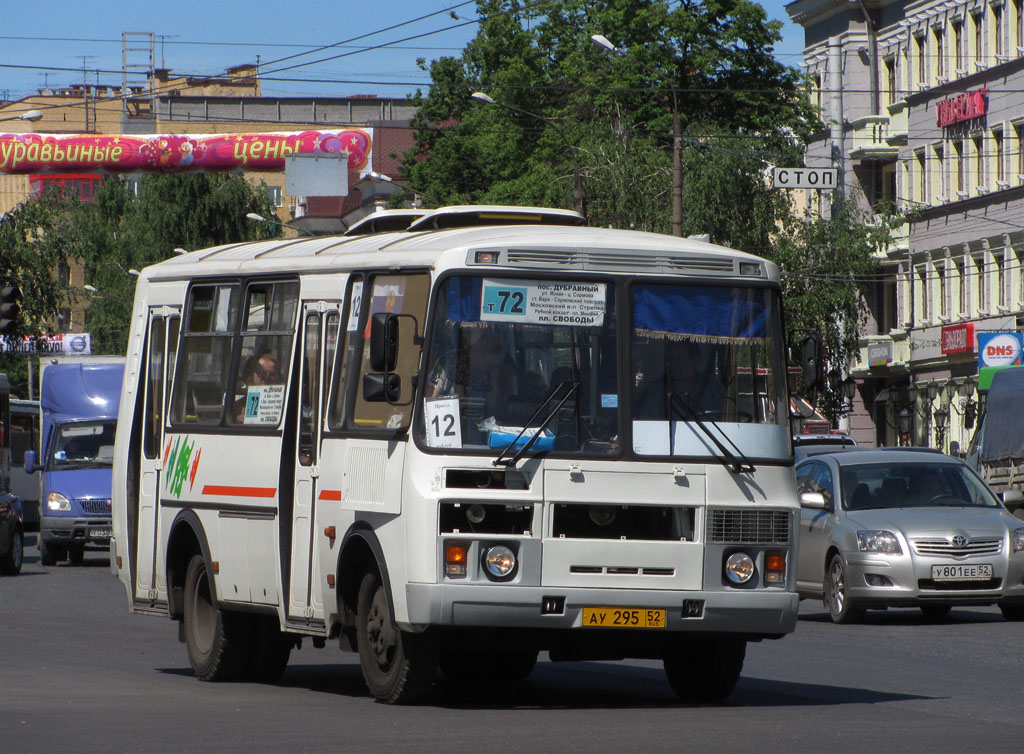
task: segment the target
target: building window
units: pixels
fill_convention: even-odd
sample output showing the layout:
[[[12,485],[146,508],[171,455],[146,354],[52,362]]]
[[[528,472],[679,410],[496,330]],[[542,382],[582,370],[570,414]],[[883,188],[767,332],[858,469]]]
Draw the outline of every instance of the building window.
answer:
[[[283,198],[282,187],[279,185],[273,185],[269,186],[265,186],[264,189],[268,199],[276,209],[283,206]]]
[[[961,140],[954,143],[956,170],[957,180],[956,185],[957,197],[961,199],[967,196],[969,183],[967,171],[968,171],[968,162],[965,153],[965,143]]]
[[[1003,38],[1004,32],[1004,17],[1002,5],[992,5],[994,33],[994,54],[998,60],[1004,56]]]
[[[1005,266],[1005,250],[1001,250],[993,255],[996,276],[996,303],[998,306],[1005,307],[1007,302],[1006,289]]]
[[[940,79],[945,78],[945,59],[944,36],[943,29],[940,27],[934,29],[935,52],[936,64],[936,77]]]
[[[816,105],[820,110],[823,106],[822,78],[820,73],[815,73],[813,78],[814,92],[814,100]]]
[[[976,187],[979,189],[985,187],[986,183],[983,140],[980,136],[973,140],[973,147],[975,156],[976,176]]]
[[[929,283],[928,265],[922,265],[917,269],[917,274],[919,281],[919,287],[921,294],[921,320],[931,321],[932,316],[932,310],[930,298],[931,291]]]
[[[947,181],[946,166],[944,162],[944,147],[940,144],[934,147],[934,156],[937,173],[937,179],[938,201],[950,201]]]
[[[1024,50],[1024,3],[1020,0],[1013,0],[1015,32],[1014,35],[1014,43],[1017,49],[1016,51],[1019,56]]]
[[[995,163],[995,174],[998,189],[1006,186],[1005,173],[1005,163],[1004,138],[1003,129],[993,129],[993,143]]]
[[[894,57],[887,57],[884,61],[886,69],[889,104],[895,103],[898,99],[897,94],[896,62]]]
[[[58,328],[60,332],[70,332],[72,328],[71,313],[71,309],[66,307],[58,308]]]
[[[919,86],[926,86],[928,81],[927,74],[926,49],[926,39],[924,35],[915,36],[918,67],[918,78]]]
[[[982,62],[983,54],[983,41],[984,19],[982,13],[972,14],[974,45],[974,60],[979,63]]]
[[[939,293],[938,312],[940,316],[948,316],[948,296],[946,271],[948,262],[944,259],[935,265],[935,272],[938,283]]]
[[[968,296],[968,281],[965,275],[965,268],[963,263],[959,261],[954,261],[954,276],[958,283],[957,299],[958,309],[958,315],[967,315],[969,309]]]
[[[984,252],[974,257],[974,262],[977,272],[978,288],[977,305],[979,310],[985,311],[989,311],[989,283],[986,266],[986,255]]]
[[[916,160],[918,188],[916,200],[923,204],[929,204],[927,189],[926,159],[924,151],[920,150],[915,153]]]
[[[70,286],[70,267],[60,263],[57,267],[57,271],[58,285],[63,288]]]
[[[953,49],[956,73],[959,75],[964,75],[963,52],[962,48],[963,30],[962,24],[958,21],[953,23],[952,27],[953,31]]]

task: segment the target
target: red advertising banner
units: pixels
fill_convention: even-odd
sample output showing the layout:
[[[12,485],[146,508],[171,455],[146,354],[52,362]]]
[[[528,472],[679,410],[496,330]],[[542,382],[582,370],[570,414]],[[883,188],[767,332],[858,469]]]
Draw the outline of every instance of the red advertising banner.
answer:
[[[986,112],[986,103],[987,89],[983,88],[979,90],[965,92],[959,95],[936,103],[937,127],[945,127],[984,116]]]
[[[371,170],[372,129],[347,128],[342,130],[269,133],[241,133],[206,135],[150,135],[146,136],[81,134],[57,135],[31,133],[19,134],[0,134],[0,173],[89,172],[126,173],[139,171],[165,173],[204,171],[218,172],[239,171],[284,171],[286,155],[347,152],[350,171]]]
[[[974,322],[945,326],[941,330],[941,354],[953,354],[973,352],[975,345]]]

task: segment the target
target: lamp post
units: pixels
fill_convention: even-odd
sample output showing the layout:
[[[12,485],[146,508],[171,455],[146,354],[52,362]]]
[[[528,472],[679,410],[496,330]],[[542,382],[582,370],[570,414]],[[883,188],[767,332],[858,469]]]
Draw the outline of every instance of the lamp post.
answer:
[[[285,222],[283,222],[276,220],[270,220],[255,212],[250,212],[245,215],[247,219],[254,222],[262,222],[283,227],[290,228],[301,234],[312,236],[316,235],[305,229]],[[177,249],[175,249],[175,253],[179,253]]]
[[[551,127],[561,138],[565,144],[572,163],[574,176],[574,187],[573,191],[574,209],[585,217],[586,213],[586,198],[582,182],[580,168],[573,148],[563,130],[552,120],[543,116],[503,103],[496,101],[484,92],[477,91],[470,95],[473,99],[484,104],[495,105],[538,120]]]
[[[681,131],[676,88],[673,84],[671,88],[671,106],[673,125],[672,169],[673,177],[672,200],[672,235],[682,237],[682,177],[681,154]],[[602,34],[591,35],[591,39],[595,46],[618,55],[626,55],[626,50],[618,48],[614,45]],[[656,78],[661,77],[657,71],[638,61],[634,61]]]
[[[936,445],[939,450],[942,450],[944,446],[945,433],[947,424],[949,417],[949,410],[941,406],[933,412],[933,416],[935,425]]]
[[[13,116],[0,117],[0,121],[25,120],[25,121],[34,122],[39,120],[43,117],[43,113],[39,110],[28,110]]]

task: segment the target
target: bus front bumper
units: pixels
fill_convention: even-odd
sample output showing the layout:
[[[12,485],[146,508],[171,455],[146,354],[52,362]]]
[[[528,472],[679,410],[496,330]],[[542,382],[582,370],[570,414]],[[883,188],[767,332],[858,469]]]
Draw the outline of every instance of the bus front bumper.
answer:
[[[796,627],[799,599],[796,593],[779,589],[722,591],[666,591],[654,590],[628,593],[614,589],[532,587],[504,585],[451,584],[411,584],[406,587],[408,623],[413,626],[433,625],[459,627],[532,628],[573,630],[582,628],[583,608],[588,607],[662,609],[666,611],[665,630],[682,632],[737,633],[753,637],[774,638],[792,632]]]

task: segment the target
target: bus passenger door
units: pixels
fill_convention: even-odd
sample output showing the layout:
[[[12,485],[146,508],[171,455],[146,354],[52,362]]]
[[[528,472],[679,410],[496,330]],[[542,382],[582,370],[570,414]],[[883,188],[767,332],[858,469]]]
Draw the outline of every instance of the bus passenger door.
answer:
[[[287,616],[290,621],[307,621],[323,617],[323,606],[319,593],[313,589],[313,580],[318,568],[315,540],[316,503],[319,487],[321,441],[324,394],[324,364],[331,364],[337,345],[341,314],[338,302],[304,303],[303,309],[298,409],[296,444],[292,450],[295,466],[291,553]]]
[[[144,355],[143,409],[141,447],[139,451],[138,499],[139,507],[137,541],[135,598],[156,602],[160,588],[166,589],[165,574],[157,572],[157,563],[162,562],[163,546],[160,536],[161,529],[159,491],[163,465],[167,403],[178,339],[180,312],[176,309],[163,307],[150,310],[147,341],[148,347]]]

